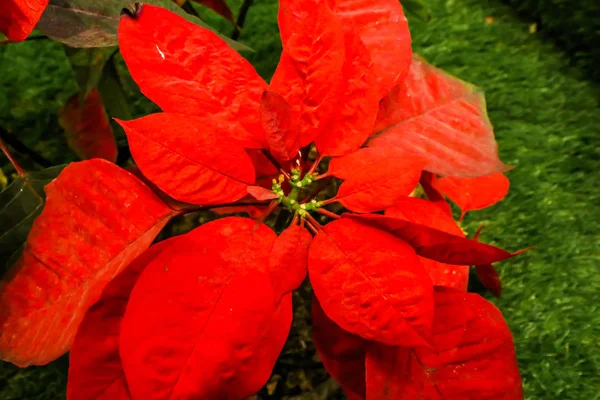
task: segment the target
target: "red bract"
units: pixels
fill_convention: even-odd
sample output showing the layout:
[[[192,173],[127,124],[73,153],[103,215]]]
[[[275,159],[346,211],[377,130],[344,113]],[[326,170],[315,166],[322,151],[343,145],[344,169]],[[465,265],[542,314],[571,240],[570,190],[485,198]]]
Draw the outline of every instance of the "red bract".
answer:
[[[9,40],[16,41],[21,41],[26,39],[28,35],[32,32],[49,2],[49,0],[4,0],[0,12],[0,31],[7,36]]]
[[[257,392],[267,381],[288,334],[292,318],[291,295],[308,274],[316,297],[314,303],[315,344],[326,368],[339,380],[351,399],[378,398],[520,398],[520,383],[510,335],[497,310],[483,300],[465,293],[469,265],[485,265],[512,257],[516,254],[465,237],[453,218],[434,174],[477,179],[506,169],[498,157],[482,94],[412,56],[409,31],[397,0],[282,0],[278,18],[284,51],[269,87],[246,61],[210,31],[191,24],[161,8],[143,5],[124,15],[118,32],[122,54],[136,83],[164,112],[129,121],[119,121],[127,134],[133,157],[149,186],[161,189],[160,197],[180,213],[209,208],[219,212],[246,212],[256,219],[229,217],[212,221],[147,252],[132,269],[144,268],[135,284],[111,286],[80,328],[79,342],[107,341],[87,358],[75,347],[71,389],[80,388],[95,361],[106,376],[90,379],[97,389],[114,383],[120,388],[128,388],[133,400],[187,398],[240,400]],[[109,179],[106,190],[86,196],[99,183],[92,181],[95,172],[79,165],[69,167],[53,185],[73,179],[72,185],[84,195],[70,197],[84,215],[69,223],[52,219],[55,201],[50,198],[38,225],[59,224],[56,249],[46,244],[44,257],[54,256],[56,262],[39,269],[46,275],[53,271],[94,281],[103,277],[90,297],[71,296],[78,306],[72,329],[112,277],[145,248],[163,222],[176,213],[150,194],[148,188],[113,165],[110,169],[121,186]],[[66,342],[46,355],[31,344],[14,359],[24,363],[56,357],[69,346]],[[125,228],[129,244],[111,242],[108,233],[100,240],[84,229],[101,221],[114,233]],[[68,229],[79,233],[72,257],[85,259],[89,264],[73,264],[60,250]],[[16,270],[16,281],[23,280],[27,299],[42,295],[32,292],[37,278]],[[120,221],[134,203],[154,208],[137,211],[134,227]],[[420,181],[430,200],[409,198]],[[108,168],[104,162],[89,161],[90,168]],[[28,326],[56,328],[29,319]],[[103,329],[94,330],[105,315],[109,320]],[[50,289],[64,293],[57,278]],[[107,207],[104,196],[124,210]],[[39,233],[34,229],[29,243],[36,243]],[[461,290],[449,292],[434,287],[447,286]],[[2,339],[16,337],[8,329]],[[15,309],[22,305],[16,300],[9,304]]]

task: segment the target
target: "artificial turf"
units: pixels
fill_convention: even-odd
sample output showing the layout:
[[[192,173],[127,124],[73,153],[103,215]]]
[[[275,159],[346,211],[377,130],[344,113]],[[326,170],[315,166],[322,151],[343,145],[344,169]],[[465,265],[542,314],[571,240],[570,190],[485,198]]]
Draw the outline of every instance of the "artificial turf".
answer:
[[[597,272],[600,265],[598,226],[600,219],[600,166],[597,149],[600,136],[600,87],[586,80],[563,51],[530,30],[530,26],[499,0],[428,0],[432,16],[429,22],[411,20],[414,48],[432,63],[482,88],[486,94],[490,118],[494,123],[503,161],[516,167],[507,174],[511,180],[511,190],[505,201],[487,210],[473,213],[466,217],[466,226],[471,232],[480,224],[485,224],[483,240],[515,250],[534,245],[536,249],[499,265],[505,289],[502,298],[494,301],[503,312],[513,332],[527,399],[600,399],[600,314],[599,310],[600,276]],[[72,159],[64,146],[55,112],[76,87],[58,45],[41,41],[0,47],[0,124],[12,129],[28,143],[58,163]],[[0,368],[0,399],[64,399],[64,363],[60,361],[49,366],[19,370],[6,364]],[[266,79],[273,73],[281,49],[276,26],[276,0],[255,0],[240,39],[256,51],[247,56]],[[314,364],[294,363],[291,349],[286,355],[296,373],[286,385],[309,396]],[[231,28],[208,12],[202,15],[225,31]],[[141,113],[150,106],[136,99],[136,110]],[[234,11],[241,1],[230,1]]]

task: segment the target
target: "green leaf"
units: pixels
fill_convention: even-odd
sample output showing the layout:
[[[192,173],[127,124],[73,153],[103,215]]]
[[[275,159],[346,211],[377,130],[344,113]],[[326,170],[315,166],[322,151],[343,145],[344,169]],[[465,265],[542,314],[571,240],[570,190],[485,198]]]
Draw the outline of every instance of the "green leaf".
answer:
[[[51,0],[36,27],[53,40],[59,41],[71,47],[81,48],[100,47],[110,47],[118,44],[117,34],[121,10],[133,5],[136,1],[130,0]],[[167,9],[200,26],[212,29],[198,18],[187,13],[170,0],[147,0],[142,3],[159,6]],[[228,38],[222,37],[236,51],[249,50],[249,48]]]
[[[403,8],[405,12],[418,18],[424,21],[429,21],[431,17],[430,8],[425,4],[425,0],[402,0],[401,3]]]
[[[106,64],[105,65],[98,83],[98,88],[102,97],[106,112],[110,119],[115,118],[126,120],[132,119],[132,116],[125,91],[124,91],[121,79],[113,61]]]
[[[83,104],[90,90],[97,85],[100,80],[103,69],[105,65],[110,58],[111,54],[116,51],[116,47],[86,48],[75,48],[64,46],[65,53],[68,57],[77,82],[79,87],[79,101]]]

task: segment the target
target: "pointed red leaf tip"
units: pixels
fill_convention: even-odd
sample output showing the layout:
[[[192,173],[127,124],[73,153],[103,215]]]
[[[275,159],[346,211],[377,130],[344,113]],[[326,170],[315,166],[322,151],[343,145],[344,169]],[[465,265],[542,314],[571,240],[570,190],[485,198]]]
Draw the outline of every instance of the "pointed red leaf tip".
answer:
[[[59,122],[65,131],[69,147],[74,150],[81,159],[102,158],[115,163],[117,156],[117,147],[113,132],[105,112],[101,96],[97,88],[93,88],[89,93],[83,105],[80,103],[80,99],[78,94],[71,97],[59,113]]]
[[[320,305],[317,298],[313,295],[312,307],[313,342],[317,351],[319,358],[330,375],[339,382],[348,398],[364,399],[366,390],[365,385],[365,362],[367,341],[342,329],[327,317]]]
[[[502,283],[499,275],[495,268],[490,264],[486,264],[482,265],[479,265],[475,267],[477,277],[484,286],[496,297],[500,297],[502,292]]]
[[[367,398],[374,400],[450,399],[468,399],[473,400],[496,399],[519,400],[523,399],[522,385],[517,363],[512,335],[499,310],[479,295],[443,289],[435,292],[435,318],[433,328],[433,347],[412,349],[401,347],[396,348],[374,343],[368,348],[366,366],[367,388]]]
[[[422,188],[426,195],[428,200],[434,203],[443,209],[445,213],[452,217],[453,217],[453,213],[451,208],[440,189],[438,183],[437,177],[433,174],[424,170],[419,181]]]
[[[409,152],[422,156],[428,160],[427,171],[446,176],[477,177],[507,170],[507,166],[498,158],[497,144],[494,138],[493,129],[487,117],[483,94],[467,84],[428,64],[418,56],[413,61],[407,78],[382,100],[375,128],[375,135],[369,142],[369,146],[380,147],[397,147]]]
[[[32,32],[34,28],[48,4],[50,0],[4,0],[0,9],[0,32],[6,35],[9,40],[14,41],[22,41],[26,39],[28,35]]]
[[[281,0],[278,17],[279,26],[283,45],[283,51],[270,85],[271,90],[283,96],[300,120],[300,147],[308,145],[319,135],[325,132],[335,110],[339,106],[342,93],[342,71],[345,57],[344,50],[344,36],[341,23],[328,6],[326,1],[314,0]]]
[[[88,399],[102,400],[131,399],[127,385],[119,353],[119,347],[120,325],[132,290],[139,276],[146,266],[164,251],[169,248],[176,238],[172,238],[152,246],[138,257],[106,287],[99,301],[90,308],[79,327],[69,354],[69,369],[67,391],[67,400]]]
[[[508,193],[510,182],[506,176],[500,173],[474,178],[444,177],[438,180],[438,184],[441,191],[460,207],[461,211],[461,221],[466,212],[472,210],[480,210],[497,203],[503,199]]]
[[[407,20],[400,4],[397,0],[337,0],[336,14],[341,20],[344,25],[354,26],[366,48],[372,62],[370,66],[371,74],[375,80],[375,86],[379,88],[379,98],[385,96],[394,86],[402,81],[406,76],[410,67],[412,54],[410,33]]]
[[[278,304],[267,268],[270,251],[276,238],[275,233],[263,224],[256,227],[255,221],[237,217],[230,217],[206,223],[188,234],[179,237],[173,247],[153,260],[142,273],[132,292],[121,327],[120,352],[128,382],[133,398],[158,400],[180,398],[209,399],[243,399],[258,391],[267,381],[288,334],[292,321],[291,295],[286,295]]]
[[[298,288],[306,277],[307,273],[308,250],[313,238],[311,234],[304,228],[297,225],[292,225],[284,230],[278,237],[273,246],[269,260],[269,269],[275,289],[276,297],[290,292]]]
[[[177,200],[194,204],[211,205],[236,201],[247,195],[247,187],[255,182],[255,172],[250,158],[243,147],[227,137],[225,126],[209,118],[200,118],[168,113],[158,113],[130,121],[117,120],[127,135],[132,155],[141,172],[162,190]]]
[[[137,18],[121,18],[118,35],[121,53],[133,78],[145,95],[167,112],[214,118],[235,128],[230,131],[244,147],[251,148],[266,147],[259,114],[260,98],[267,86],[249,63],[213,32],[191,23],[167,10],[145,4]]]
[[[247,189],[248,193],[257,200],[261,201],[274,199],[278,197],[277,196],[271,191],[263,187],[259,186],[248,186]]]
[[[349,219],[340,219],[328,224],[314,238],[309,251],[308,265],[310,281],[322,307],[328,317],[345,330],[369,340],[374,340],[393,345],[420,346],[426,345],[433,316],[433,288],[431,280],[409,245],[386,232]]]
[[[290,160],[297,156],[300,148],[300,134],[299,121],[287,101],[280,95],[270,90],[265,90],[261,98],[261,120],[265,133],[265,137],[271,153],[276,158],[283,161]]]
[[[386,209],[385,215],[389,217],[412,222],[429,227],[457,236],[464,237],[463,233],[452,217],[445,212],[437,203],[422,199],[409,197],[403,197],[391,208]],[[469,266],[461,266],[451,265],[439,262],[423,257],[419,257],[421,264],[425,267],[431,278],[434,286],[443,286],[465,291],[467,290],[469,275]]]
[[[21,257],[0,282],[0,358],[21,366],[46,364],[64,354],[70,347],[77,329],[88,308],[97,301],[106,285],[132,260],[146,249],[162,228],[174,214],[150,189],[134,176],[105,160],[95,159],[71,164],[64,169],[57,179],[46,186],[47,201],[42,213],[34,222]]]
[[[353,215],[349,214],[343,214],[342,219],[350,219],[365,225],[377,228],[390,233],[410,244],[420,256],[439,262],[456,265],[478,265],[491,263],[508,259],[521,253],[510,253],[502,249],[459,236],[451,234],[413,222],[391,217],[372,214]]]
[[[422,158],[409,155],[395,148],[376,148],[364,148],[346,156],[332,159],[329,168],[329,174],[344,180],[335,198],[344,206],[354,212],[371,212],[381,210],[392,206],[399,199],[410,194],[418,184],[425,162]]]

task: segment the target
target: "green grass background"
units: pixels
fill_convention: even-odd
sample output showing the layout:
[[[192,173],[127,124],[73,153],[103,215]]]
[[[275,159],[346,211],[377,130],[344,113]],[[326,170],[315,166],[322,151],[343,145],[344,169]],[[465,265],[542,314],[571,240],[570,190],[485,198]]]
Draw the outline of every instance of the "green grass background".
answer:
[[[598,148],[600,135],[600,87],[588,80],[564,51],[538,33],[531,33],[530,24],[499,0],[428,0],[432,18],[429,22],[411,21],[415,49],[432,63],[484,89],[503,161],[516,167],[508,173],[512,189],[505,201],[487,210],[468,215],[465,226],[472,231],[481,223],[487,226],[482,236],[484,240],[514,250],[533,245],[537,249],[499,265],[505,288],[503,298],[494,301],[503,312],[513,332],[527,399],[600,399],[600,298],[600,260],[598,226],[600,219],[600,168]],[[57,163],[73,160],[73,156],[66,148],[55,115],[68,96],[75,91],[75,84],[59,45],[43,42],[31,42],[0,47],[0,125],[10,128],[26,142]],[[64,399],[64,359],[49,366],[19,370],[7,364],[0,367],[0,399]],[[250,10],[241,39],[256,51],[248,56],[262,76],[269,78],[275,68],[281,48],[277,34],[275,0],[257,0]],[[210,12],[203,10],[202,15],[228,33],[229,26]],[[136,113],[142,113],[151,108],[148,102],[135,97]],[[241,1],[229,2],[235,11]]]

